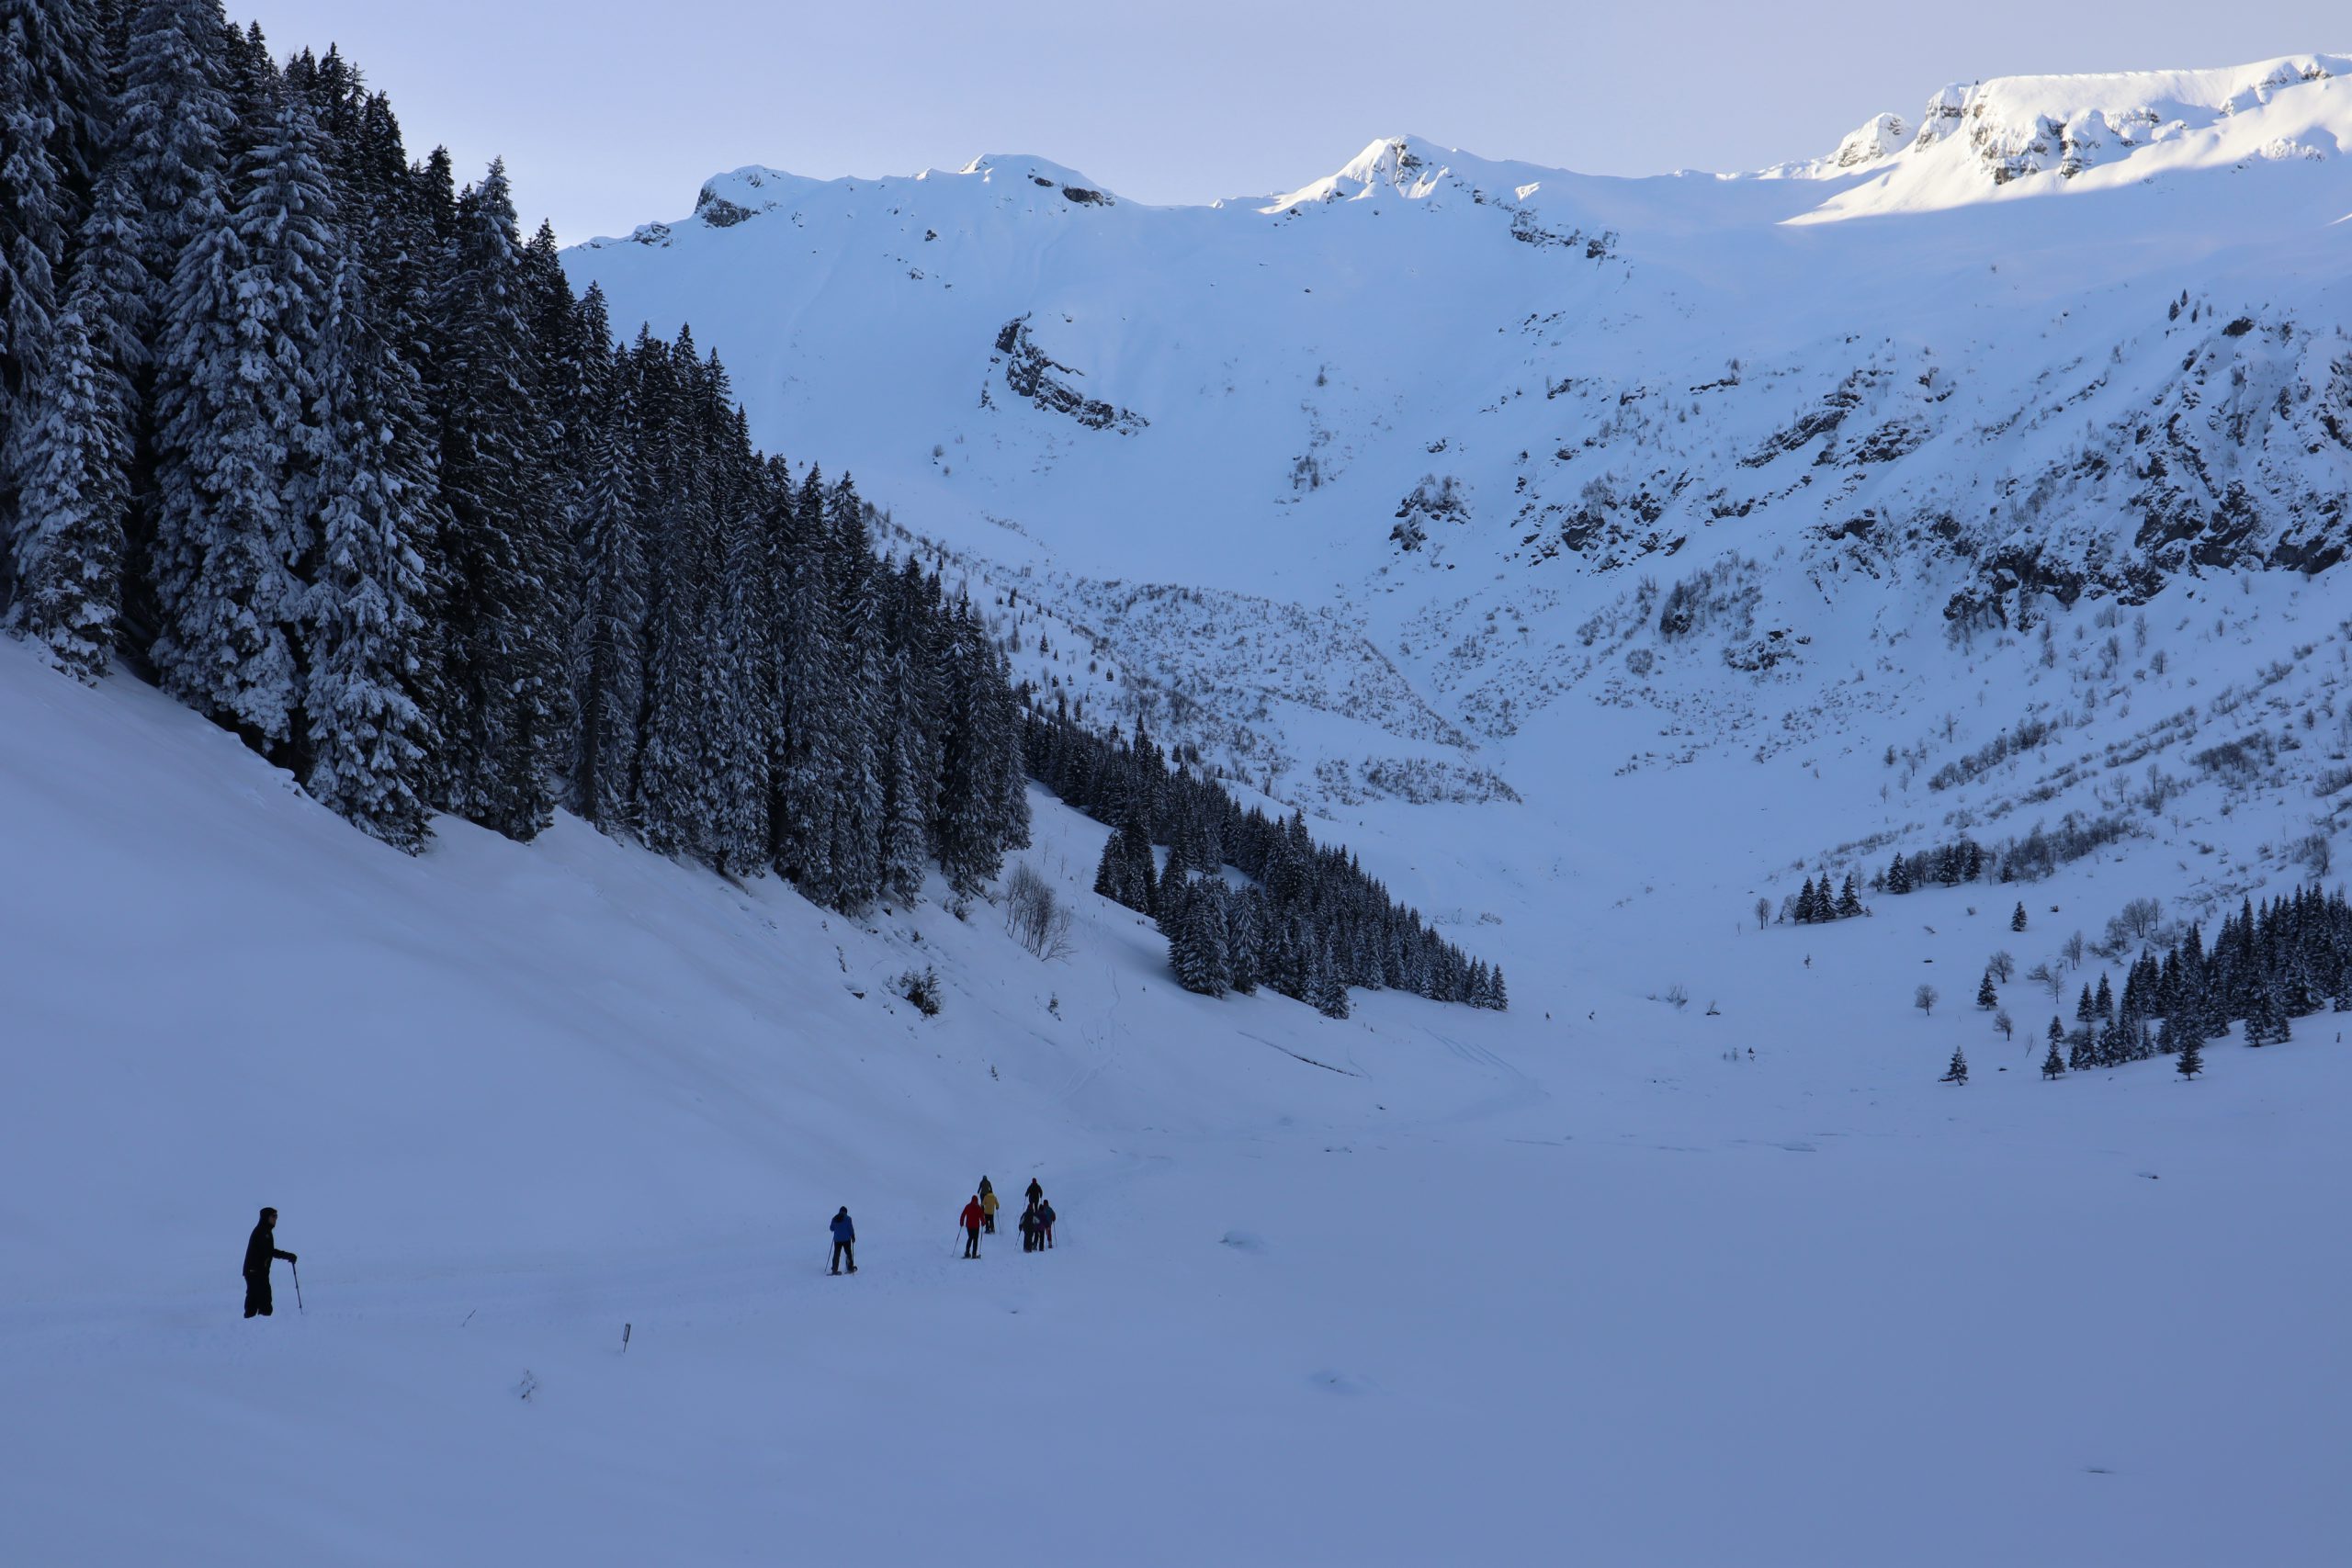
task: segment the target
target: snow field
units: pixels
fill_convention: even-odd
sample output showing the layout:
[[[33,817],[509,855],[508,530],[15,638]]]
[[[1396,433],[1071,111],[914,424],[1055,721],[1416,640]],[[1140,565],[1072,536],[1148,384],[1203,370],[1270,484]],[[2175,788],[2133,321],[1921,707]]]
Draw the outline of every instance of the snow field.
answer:
[[[527,850],[448,823],[431,854],[409,863],[344,828],[221,734],[126,680],[90,694],[0,649],[0,809],[17,871],[4,918],[21,1026],[0,1134],[8,1265],[0,1283],[0,1488],[27,1562],[230,1561],[263,1541],[311,1561],[963,1561],[1513,1562],[1586,1551],[1623,1561],[2208,1561],[2324,1562],[2341,1533],[2342,1252],[2324,1246],[2346,1158],[2331,1127],[2351,1060],[2309,1019],[2286,1047],[2214,1047],[2208,1078],[2184,1086],[2161,1063],[2041,1084],[2025,1043],[1998,1050],[1948,975],[1937,1018],[1901,1009],[1913,972],[1975,964],[2007,920],[1967,890],[1917,894],[1877,919],[1758,933],[1641,898],[1613,912],[1550,890],[1465,937],[1511,967],[1515,1010],[1501,1016],[1364,993],[1343,1025],[1282,1000],[1191,998],[1166,980],[1158,936],[1080,890],[1078,957],[1038,966],[977,905],[967,924],[933,907],[858,928],[765,883],[742,890],[563,823]],[[1064,1215],[1055,1253],[1022,1256],[1009,1219],[978,1264],[961,1261],[953,1215],[983,1169],[1010,1195],[1037,1172]],[[240,1322],[230,1258],[261,1201],[306,1262],[307,1314]],[[1102,830],[1041,799],[1033,864],[1079,882]],[[938,966],[946,1008],[924,1021],[879,984],[912,963]],[[861,1273],[825,1278],[825,1218],[844,1201],[859,1223]],[[1645,998],[1670,929],[1698,987],[1686,1010]],[[1466,808],[1433,808],[1459,827],[1446,861],[1497,855]],[[1932,1082],[1955,1037],[1973,1047],[1968,1088]],[[2088,869],[2035,890],[2064,905],[2091,897]]]

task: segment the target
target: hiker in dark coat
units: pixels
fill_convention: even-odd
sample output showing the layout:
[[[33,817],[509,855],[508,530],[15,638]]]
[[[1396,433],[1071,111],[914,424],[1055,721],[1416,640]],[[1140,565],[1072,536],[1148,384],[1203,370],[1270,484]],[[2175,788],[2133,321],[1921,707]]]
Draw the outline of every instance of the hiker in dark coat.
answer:
[[[1050,1249],[1053,1246],[1053,1228],[1056,1218],[1056,1213],[1049,1201],[1041,1201],[1037,1210],[1042,1246]]]
[[[1026,1190],[1025,1196],[1030,1205],[1034,1206],[1043,1198],[1043,1190],[1038,1180],[1033,1178]]]
[[[270,1206],[260,1209],[258,1222],[251,1234],[242,1269],[245,1284],[244,1317],[273,1314],[270,1272],[274,1259],[282,1258],[293,1264],[298,1260],[295,1253],[275,1248],[274,1229],[278,1212]]]
[[[1041,1244],[1039,1211],[1034,1201],[1024,1211],[1019,1220],[1019,1229],[1022,1235],[1023,1252],[1033,1252],[1039,1249]]]
[[[844,1204],[840,1208],[831,1223],[832,1243],[831,1264],[828,1273],[840,1274],[846,1260],[848,1272],[854,1274],[857,1271],[854,1255],[854,1224]]]

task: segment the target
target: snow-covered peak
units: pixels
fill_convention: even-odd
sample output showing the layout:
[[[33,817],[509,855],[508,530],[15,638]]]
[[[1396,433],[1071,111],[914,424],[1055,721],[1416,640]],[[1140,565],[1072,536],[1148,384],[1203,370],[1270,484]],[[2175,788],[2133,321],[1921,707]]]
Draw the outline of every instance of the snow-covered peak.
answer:
[[[1836,149],[1826,156],[1775,165],[1759,172],[1765,178],[1829,178],[1864,170],[1899,153],[1911,141],[1912,131],[1903,118],[1892,113],[1879,113],[1842,139]]]
[[[1960,206],[2000,194],[2048,193],[2069,186],[2111,188],[2180,171],[2326,160],[2352,146],[2352,57],[2306,54],[2209,70],[2004,77],[1948,85],[1930,96],[1908,146],[1884,149],[1878,120],[1849,139],[1831,159],[1768,174],[1874,172],[1880,175],[1834,197],[1810,218],[1821,220]]]
[[[1393,198],[1440,207],[1450,194],[1459,194],[1476,202],[1525,200],[1534,196],[1545,180],[1564,177],[1561,172],[1517,163],[1498,163],[1407,135],[1377,139],[1337,171],[1316,181],[1254,204],[1272,213],[1340,201]]]
[[[983,185],[1021,184],[1057,193],[1064,199],[1080,205],[1114,206],[1118,198],[1104,186],[1077,170],[1032,154],[983,153],[956,172],[957,175],[974,177]],[[934,171],[928,171],[918,178],[942,177]]]

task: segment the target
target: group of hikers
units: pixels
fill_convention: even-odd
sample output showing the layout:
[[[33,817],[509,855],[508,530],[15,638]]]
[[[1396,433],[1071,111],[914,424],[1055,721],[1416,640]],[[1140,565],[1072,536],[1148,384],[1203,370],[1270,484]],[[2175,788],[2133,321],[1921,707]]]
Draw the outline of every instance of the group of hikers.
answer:
[[[283,1259],[294,1266],[297,1255],[275,1247],[276,1208],[264,1207],[249,1239],[242,1272],[245,1285],[244,1316],[270,1315],[273,1310],[270,1274],[274,1260]],[[964,1258],[978,1258],[980,1235],[995,1234],[999,1201],[988,1178],[983,1176],[960,1217],[966,1238]],[[1019,1221],[1024,1253],[1052,1248],[1056,1212],[1034,1177],[1026,1190],[1027,1205]],[[855,1273],[854,1221],[843,1204],[830,1222],[832,1247],[829,1274]]]
[[[964,1258],[978,1259],[980,1235],[995,1234],[1000,1201],[989,1179],[984,1175],[958,1217],[965,1235]],[[1019,1223],[1024,1252],[1050,1249],[1054,1246],[1053,1228],[1057,1216],[1039,1182],[1033,1178],[1026,1190],[1027,1205]],[[832,1247],[829,1274],[856,1273],[854,1224],[843,1204],[830,1222]]]
[[[979,1238],[982,1234],[996,1235],[996,1216],[1001,1205],[988,1177],[982,1176],[977,1190],[961,1213],[960,1221],[966,1235],[965,1258],[979,1258]],[[1037,1180],[1033,1178],[1024,1193],[1028,1203],[1019,1222],[1024,1253],[1048,1249],[1053,1246],[1053,1228],[1057,1215]]]

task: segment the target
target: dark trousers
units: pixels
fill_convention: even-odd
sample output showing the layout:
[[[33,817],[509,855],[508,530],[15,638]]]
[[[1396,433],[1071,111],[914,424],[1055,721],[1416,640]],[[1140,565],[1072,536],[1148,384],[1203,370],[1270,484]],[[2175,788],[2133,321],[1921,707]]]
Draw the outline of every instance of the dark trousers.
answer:
[[[249,1274],[244,1276],[246,1289],[243,1315],[248,1318],[256,1315],[271,1315],[273,1311],[271,1286],[267,1274]]]
[[[1022,1234],[1024,1251],[1034,1251],[1039,1249],[1039,1234],[1034,1227],[1024,1227]]]
[[[839,1272],[846,1260],[850,1272],[854,1272],[854,1242],[837,1241],[832,1244],[831,1272]]]
[[[969,1258],[977,1258],[980,1256],[979,1246],[980,1229],[975,1225],[967,1229],[967,1238],[964,1257]]]
[[[991,1213],[986,1216],[984,1220],[984,1228],[987,1234],[995,1235],[995,1215]]]

